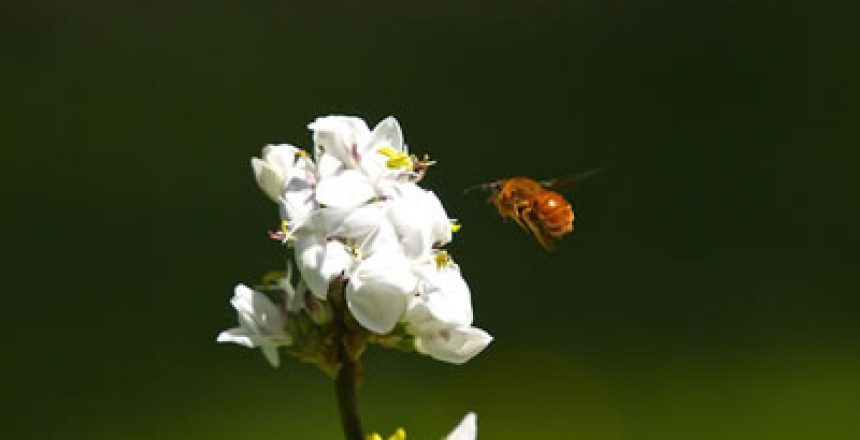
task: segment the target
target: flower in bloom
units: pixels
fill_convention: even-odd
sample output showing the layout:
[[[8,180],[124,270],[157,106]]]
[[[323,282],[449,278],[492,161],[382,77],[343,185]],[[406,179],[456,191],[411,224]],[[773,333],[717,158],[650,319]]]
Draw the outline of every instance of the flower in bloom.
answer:
[[[279,364],[278,347],[290,345],[292,341],[290,335],[286,333],[286,318],[282,311],[266,296],[239,283],[235,288],[234,295],[230,302],[237,311],[239,326],[221,332],[217,338],[217,342],[231,342],[250,348],[259,347],[270,364],[276,368]]]
[[[394,189],[398,192],[391,197],[388,221],[392,223],[398,236],[402,247],[405,254],[415,260],[432,254],[434,247],[448,244],[452,238],[452,222],[449,218],[440,200],[432,191],[424,190],[412,182],[395,185]]]
[[[392,331],[405,312],[410,300],[410,293],[415,287],[417,280],[410,270],[409,262],[402,254],[393,249],[386,249],[375,252],[370,256],[357,262],[354,269],[350,272],[345,294],[348,307],[354,317],[363,326],[374,333],[385,334]]]
[[[408,157],[399,123],[395,118],[389,117],[383,120],[371,131],[363,120],[357,117],[333,115],[318,118],[307,126],[313,131],[314,149],[319,166],[320,176],[327,177],[348,170],[358,171],[367,176],[371,184],[376,184],[383,177],[390,177],[398,172],[398,168],[408,168],[407,163],[401,158]]]
[[[251,159],[254,175],[261,190],[279,205],[282,223],[281,237],[293,246],[294,258],[304,284],[317,299],[327,300],[333,282],[342,283],[347,308],[354,319],[367,331],[381,335],[389,334],[401,325],[414,340],[417,351],[446,362],[463,363],[476,355],[493,340],[485,331],[472,326],[473,318],[469,288],[456,265],[440,247],[450,242],[457,225],[450,218],[436,194],[417,185],[430,161],[419,161],[408,152],[399,123],[392,117],[385,118],[371,130],[362,119],[350,116],[326,116],[315,119],[308,127],[312,131],[314,158],[292,145],[271,145],[264,148],[260,158]]]
[[[414,335],[416,350],[442,361],[459,364],[466,362],[482,350],[492,341],[492,337],[483,330],[471,326],[473,318],[469,288],[460,274],[459,266],[451,260],[446,252],[438,252],[432,260],[416,267],[420,282],[405,318],[408,332]]]
[[[313,171],[311,162],[304,151],[288,144],[267,145],[262,152],[262,158],[252,158],[251,163],[255,178],[262,191],[280,206],[282,211],[281,216],[297,221],[309,214],[312,208],[313,191],[316,177]]]

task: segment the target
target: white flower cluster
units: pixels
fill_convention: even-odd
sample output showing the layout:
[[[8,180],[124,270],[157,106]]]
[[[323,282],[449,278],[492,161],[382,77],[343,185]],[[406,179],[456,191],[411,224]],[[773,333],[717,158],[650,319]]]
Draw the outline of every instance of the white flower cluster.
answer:
[[[417,185],[430,163],[409,155],[397,120],[389,116],[371,131],[362,119],[348,116],[325,116],[317,119],[307,126],[313,133],[314,157],[289,144],[265,146],[261,158],[253,158],[251,162],[256,180],[263,192],[279,205],[283,228],[276,236],[293,247],[295,261],[304,284],[316,300],[327,301],[331,283],[341,283],[347,309],[358,324],[372,334],[385,335],[400,327],[413,339],[415,350],[440,360],[455,363],[465,363],[489,344],[493,337],[474,326],[470,292],[458,266],[441,247],[450,242],[458,224],[450,219],[437,195]],[[265,319],[247,317],[249,307],[237,307],[242,327],[229,335],[249,336],[241,341],[223,334],[218,339],[263,347],[289,344],[289,338],[268,326]],[[287,312],[301,311],[310,296],[298,294],[288,286]],[[254,303],[252,299],[239,299],[240,288],[233,303]],[[270,312],[268,304],[258,299],[261,311]]]

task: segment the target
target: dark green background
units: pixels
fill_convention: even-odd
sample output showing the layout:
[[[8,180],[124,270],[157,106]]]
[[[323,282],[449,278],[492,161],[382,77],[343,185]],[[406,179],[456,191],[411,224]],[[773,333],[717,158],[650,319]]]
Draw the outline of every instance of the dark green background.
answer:
[[[236,282],[253,283],[263,271],[278,267],[281,249],[264,234],[277,223],[275,207],[255,188],[248,161],[267,142],[311,143],[305,125],[319,114],[359,114],[372,124],[391,113],[400,120],[411,148],[440,160],[425,182],[465,226],[450,247],[472,288],[477,323],[497,338],[487,350],[462,368],[395,352],[371,351],[361,401],[366,428],[386,432],[404,424],[413,439],[439,439],[468,410],[478,411],[481,439],[851,439],[860,437],[860,307],[858,277],[858,45],[857,12],[812,2],[741,1],[411,2],[129,2],[24,1],[1,14],[3,91],[2,160],[4,279],[3,438],[114,439],[339,438],[331,386],[314,368],[291,360],[273,371],[256,351],[213,343],[217,332],[236,323],[228,301]],[[549,256],[512,224],[503,224],[479,196],[461,194],[468,185],[512,175],[551,177],[596,167],[605,169],[576,192],[577,231]]]

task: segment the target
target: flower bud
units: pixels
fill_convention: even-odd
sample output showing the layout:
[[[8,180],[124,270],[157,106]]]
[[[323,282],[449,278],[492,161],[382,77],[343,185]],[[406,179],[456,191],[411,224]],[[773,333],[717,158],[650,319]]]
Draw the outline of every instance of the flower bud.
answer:
[[[312,293],[309,289],[305,288],[301,293],[304,300],[304,309],[311,321],[318,325],[325,325],[331,322],[333,318],[332,308],[329,302],[321,299]]]

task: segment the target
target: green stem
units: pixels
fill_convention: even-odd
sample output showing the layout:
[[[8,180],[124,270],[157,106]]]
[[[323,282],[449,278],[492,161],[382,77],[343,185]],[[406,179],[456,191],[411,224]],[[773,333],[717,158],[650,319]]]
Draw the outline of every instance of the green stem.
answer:
[[[348,336],[348,331],[346,323],[346,307],[342,280],[331,281],[329,288],[329,296],[333,311],[338,341],[338,358],[339,366],[335,379],[335,391],[345,440],[364,440],[364,435],[358,410],[357,395],[357,361],[352,358],[346,346],[346,340]]]
[[[356,374],[356,363],[349,356],[346,352],[345,348],[341,344],[340,351],[341,364],[335,379],[335,388],[343,432],[346,440],[364,440],[364,436],[358,411],[357,403]]]

